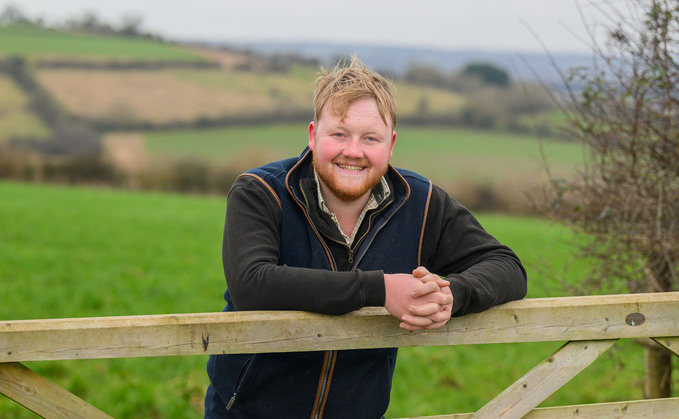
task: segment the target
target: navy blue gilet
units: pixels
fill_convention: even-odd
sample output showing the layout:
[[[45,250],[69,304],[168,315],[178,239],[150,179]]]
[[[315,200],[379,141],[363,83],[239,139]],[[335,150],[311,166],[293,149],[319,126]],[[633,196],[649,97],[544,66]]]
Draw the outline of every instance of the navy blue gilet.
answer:
[[[390,167],[389,174],[394,190],[395,200],[380,214],[375,218],[375,225],[370,228],[368,235],[362,242],[360,247],[355,253],[353,269],[370,270],[382,270],[386,273],[409,273],[420,264],[421,243],[431,184],[429,180],[413,172],[401,169],[394,169]],[[311,224],[306,214],[305,202],[301,193],[300,181],[308,174],[307,168],[311,160],[311,153],[307,148],[299,158],[292,158],[276,162],[245,172],[260,178],[271,187],[280,200],[282,209],[281,241],[279,265],[336,270],[329,252],[323,243],[320,235]]]

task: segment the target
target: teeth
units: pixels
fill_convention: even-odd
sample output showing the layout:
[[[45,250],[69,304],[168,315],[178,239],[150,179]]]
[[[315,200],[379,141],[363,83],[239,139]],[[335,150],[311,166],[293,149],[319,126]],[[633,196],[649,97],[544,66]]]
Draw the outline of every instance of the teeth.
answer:
[[[341,165],[341,164],[338,166],[346,170],[355,171],[360,171],[364,168],[360,167],[354,166]]]

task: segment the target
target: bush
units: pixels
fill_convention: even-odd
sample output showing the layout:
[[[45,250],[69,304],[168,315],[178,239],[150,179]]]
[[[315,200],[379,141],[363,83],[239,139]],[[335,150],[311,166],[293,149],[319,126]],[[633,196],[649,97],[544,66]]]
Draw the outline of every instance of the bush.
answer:
[[[203,161],[193,158],[188,158],[175,161],[172,173],[172,189],[182,192],[208,192],[210,185],[210,171],[208,165]]]
[[[0,178],[26,181],[70,183],[75,184],[89,183],[104,184],[117,187],[121,182],[121,178],[117,174],[113,166],[109,161],[98,155],[87,155],[51,156],[39,153],[27,147],[18,147],[9,143],[0,148]]]
[[[59,157],[48,156],[44,158],[42,173],[43,177],[51,181],[74,184],[87,183],[103,184],[110,186],[116,186],[120,184],[120,180],[110,162],[98,156],[76,155],[77,156]]]
[[[35,181],[39,181],[43,180],[42,167],[42,159],[36,154],[24,149],[13,147],[9,144],[5,144],[0,147],[0,178],[5,178],[9,179]]]
[[[50,156],[74,156],[78,157],[89,156],[98,156],[103,151],[101,138],[98,132],[82,124],[72,124],[60,123],[53,131],[47,140],[25,142],[35,150],[43,154]]]

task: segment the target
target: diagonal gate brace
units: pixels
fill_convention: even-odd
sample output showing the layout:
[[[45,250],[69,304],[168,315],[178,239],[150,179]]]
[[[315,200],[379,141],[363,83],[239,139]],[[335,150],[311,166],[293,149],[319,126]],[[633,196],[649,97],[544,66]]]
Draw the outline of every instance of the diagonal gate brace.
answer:
[[[675,354],[675,355],[679,356],[679,337],[663,337],[661,338],[650,338],[654,340],[654,341]]]
[[[44,418],[58,418],[111,419],[112,417],[103,412],[54,383],[36,373],[21,363],[13,362],[0,363],[0,392],[9,398]]]
[[[474,414],[472,418],[521,418],[527,414],[543,401],[592,363],[615,343],[617,339],[609,340],[581,341],[571,341],[567,343],[509,387]]]

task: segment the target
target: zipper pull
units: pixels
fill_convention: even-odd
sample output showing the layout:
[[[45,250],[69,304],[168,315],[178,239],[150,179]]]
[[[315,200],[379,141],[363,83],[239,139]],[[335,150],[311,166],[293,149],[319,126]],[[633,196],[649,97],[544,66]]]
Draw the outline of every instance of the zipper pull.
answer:
[[[229,411],[232,407],[236,399],[236,393],[234,393],[234,394],[230,399],[226,406],[226,410]]]
[[[353,259],[354,253],[352,249],[349,249],[348,259],[348,263],[353,263]]]

